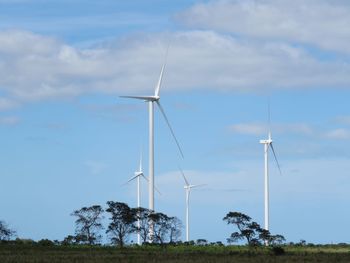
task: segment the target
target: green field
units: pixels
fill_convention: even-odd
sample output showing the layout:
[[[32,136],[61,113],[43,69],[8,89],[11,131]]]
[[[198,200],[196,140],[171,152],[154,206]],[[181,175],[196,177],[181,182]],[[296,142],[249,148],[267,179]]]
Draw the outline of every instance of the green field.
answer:
[[[151,247],[131,247],[120,249],[113,247],[93,246],[95,247],[81,246],[49,246],[5,244],[0,245],[0,263],[19,263],[23,262],[34,263],[44,262],[47,263],[64,262],[68,263],[79,262],[95,263],[100,262],[167,262],[171,263],[184,262],[216,262],[220,263],[233,262],[350,262],[350,246],[305,246],[301,247],[293,246],[284,246],[285,253],[281,255],[275,255],[271,249],[265,248],[251,248],[239,246],[173,246],[161,247],[157,246]]]

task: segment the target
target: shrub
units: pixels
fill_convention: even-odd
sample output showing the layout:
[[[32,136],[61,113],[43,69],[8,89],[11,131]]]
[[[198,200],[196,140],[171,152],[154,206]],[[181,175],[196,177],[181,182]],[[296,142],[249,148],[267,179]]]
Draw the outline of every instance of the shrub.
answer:
[[[281,247],[279,246],[275,246],[271,248],[271,250],[273,254],[273,255],[278,256],[283,255],[285,254],[285,250]]]
[[[54,242],[48,239],[42,239],[40,240],[36,243],[40,246],[46,246],[44,247],[54,246]]]

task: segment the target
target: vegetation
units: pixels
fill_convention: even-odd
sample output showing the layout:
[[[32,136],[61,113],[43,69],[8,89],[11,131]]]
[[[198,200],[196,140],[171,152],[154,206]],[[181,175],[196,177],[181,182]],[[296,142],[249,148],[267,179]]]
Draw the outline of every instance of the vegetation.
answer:
[[[284,254],[276,254],[275,250],[264,246],[253,248],[250,246],[222,246],[214,244],[200,245],[190,245],[181,243],[170,245],[159,245],[129,246],[121,248],[115,246],[81,245],[73,245],[65,246],[58,244],[42,242],[21,243],[20,241],[8,241],[5,243],[0,244],[0,262],[5,263],[15,262],[20,263],[24,262],[29,263],[39,262],[46,263],[56,263],[60,262],[69,263],[78,262],[93,263],[126,262],[130,263],[135,262],[151,262],[156,263],[160,262],[177,263],[183,262],[188,263],[204,263],[215,262],[219,263],[238,262],[346,262],[350,262],[350,245],[326,246],[309,246],[283,245]]]
[[[228,243],[233,243],[245,239],[249,246],[259,246],[263,244],[276,245],[281,245],[286,239],[281,235],[272,235],[268,230],[264,229],[257,223],[251,220],[249,216],[239,212],[230,212],[222,219],[229,224],[233,225],[239,230],[232,233],[230,237],[227,240]]]
[[[111,214],[110,220],[111,221],[106,232],[110,236],[110,240],[111,240],[113,244],[117,244],[118,246],[123,247],[126,242],[129,235],[135,232],[136,228],[135,223],[137,219],[136,214],[136,210],[131,208],[125,203],[109,201],[107,202],[108,208],[106,211]]]
[[[9,240],[15,236],[16,232],[8,227],[8,226],[4,221],[0,221],[0,241]]]
[[[99,232],[103,227],[101,221],[103,217],[102,216],[103,211],[102,207],[98,205],[95,205],[90,207],[84,207],[79,210],[74,211],[71,215],[79,218],[75,221],[76,225],[76,235],[74,238],[76,243],[88,244],[92,245],[100,242],[101,236]]]
[[[103,262],[151,262],[155,263],[162,262],[174,263],[181,262],[189,263],[210,262],[226,263],[231,262],[350,262],[350,245],[345,244],[331,245],[321,245],[307,244],[305,240],[295,243],[284,244],[284,237],[280,235],[274,235],[263,229],[247,215],[239,212],[230,212],[222,219],[228,224],[233,226],[235,230],[227,240],[230,245],[224,245],[221,241],[210,243],[205,239],[199,239],[195,241],[183,242],[179,241],[182,226],[181,221],[177,218],[143,208],[131,208],[124,203],[109,201],[105,210],[101,206],[96,205],[75,210],[71,215],[75,217],[76,230],[75,235],[69,235],[61,241],[44,239],[37,241],[26,239],[15,238],[15,231],[9,228],[6,223],[0,220],[0,263],[6,263],[63,262],[67,263],[80,262],[92,263]],[[104,212],[108,213],[109,222],[105,232],[109,238],[111,244],[101,244],[103,225]],[[143,242],[142,246],[129,243],[130,234],[140,233]],[[151,224],[153,228],[153,242],[149,243],[148,235]],[[247,245],[232,245],[232,243],[245,241]]]

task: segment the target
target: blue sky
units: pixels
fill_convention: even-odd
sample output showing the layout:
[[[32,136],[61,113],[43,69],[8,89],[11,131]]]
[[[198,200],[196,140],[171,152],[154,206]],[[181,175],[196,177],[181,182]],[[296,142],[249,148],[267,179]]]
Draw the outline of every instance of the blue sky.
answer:
[[[349,76],[350,4],[345,1],[314,0],[310,1],[232,0],[204,1],[88,1],[0,0],[0,128],[1,132],[0,171],[3,186],[0,195],[1,218],[17,230],[19,236],[36,239],[47,238],[60,240],[74,232],[74,218],[69,215],[75,209],[112,200],[126,202],[131,206],[136,206],[136,185],[121,186],[137,169],[141,146],[144,152],[144,169],[147,173],[148,126],[147,105],[141,102],[120,99],[119,95],[146,95],[153,92],[168,43],[170,47],[161,95],[161,100],[183,149],[185,158],[181,158],[159,111],[155,113],[156,184],[163,194],[156,197],[155,209],[184,220],[185,198],[182,179],[177,167],[181,166],[192,183],[204,183],[208,186],[193,191],[191,198],[191,239],[205,238],[211,241],[225,241],[232,231],[221,219],[230,211],[242,211],[263,225],[263,148],[258,141],[267,137],[267,101],[271,102],[271,128],[283,174],[279,175],[274,162],[270,163],[271,201],[271,232],[285,235],[288,241],[306,240],[313,243],[349,242],[348,233],[343,230],[350,218],[346,208],[349,200],[350,141]],[[147,189],[144,183],[142,203],[147,206]]]

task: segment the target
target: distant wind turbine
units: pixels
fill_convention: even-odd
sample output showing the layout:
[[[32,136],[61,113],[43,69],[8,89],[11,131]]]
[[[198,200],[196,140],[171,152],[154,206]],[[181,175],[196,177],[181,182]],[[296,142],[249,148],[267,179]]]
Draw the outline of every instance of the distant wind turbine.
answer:
[[[205,186],[205,184],[193,185],[190,184],[185,176],[185,175],[181,168],[179,168],[180,171],[182,175],[185,182],[185,186],[184,186],[186,197],[186,241],[189,242],[189,200],[191,189],[194,188],[198,187]]]
[[[268,105],[268,139],[262,140],[260,140],[260,144],[264,144],[264,164],[265,162],[264,169],[264,205],[265,203],[264,216],[265,220],[264,224],[264,228],[265,230],[269,230],[269,173],[268,156],[269,148],[271,148],[273,155],[280,173],[282,175],[281,169],[273,146],[273,141],[271,136],[270,119],[270,105]],[[268,245],[268,243],[265,244]]]
[[[148,102],[149,108],[149,209],[155,212],[154,205],[154,103],[156,103],[167,124],[174,139],[176,143],[182,157],[183,157],[183,153],[173,130],[163,108],[160,103],[160,90],[162,82],[163,76],[164,71],[166,63],[166,59],[161,69],[159,78],[156,86],[155,91],[153,96],[119,96],[123,98],[128,98],[142,100]],[[153,228],[151,223],[150,232],[150,241],[153,241]],[[166,58],[168,51],[167,49]]]
[[[141,206],[141,195],[140,178],[142,177],[148,182],[149,182],[148,178],[144,175],[142,168],[142,154],[141,152],[140,159],[139,170],[135,172],[133,177],[126,182],[126,184],[136,179],[137,179],[137,208],[140,208]],[[140,246],[141,244],[141,239],[140,232],[138,232],[137,235],[137,241]],[[137,224],[138,230],[140,227],[140,219],[139,218]],[[159,190],[155,187],[155,190],[160,194]]]

